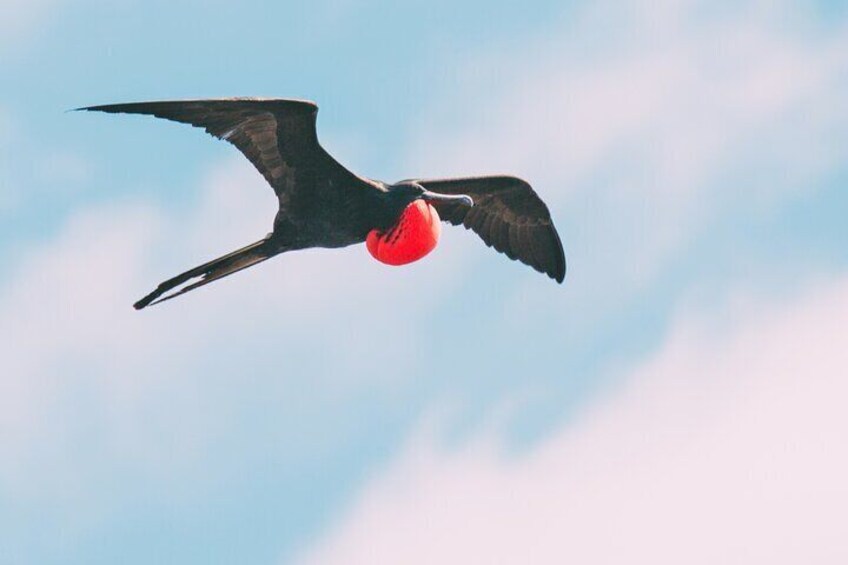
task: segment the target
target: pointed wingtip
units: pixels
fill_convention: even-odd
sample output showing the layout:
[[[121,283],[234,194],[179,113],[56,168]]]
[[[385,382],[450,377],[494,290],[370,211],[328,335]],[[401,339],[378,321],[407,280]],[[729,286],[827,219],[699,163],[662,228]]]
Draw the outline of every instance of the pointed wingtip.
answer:
[[[562,266],[561,270],[557,273],[556,280],[559,284],[563,283],[566,276],[567,270],[567,264],[565,261],[565,259],[563,255]]]
[[[548,271],[544,273],[551,279],[557,283],[562,284],[564,280],[565,276],[565,271]]]
[[[91,111],[105,111],[110,105],[95,105],[91,106],[87,106],[74,108],[66,111],[67,112]]]
[[[108,105],[102,106],[104,105],[96,105],[92,106],[79,107],[66,110],[65,113],[78,112],[107,112]]]

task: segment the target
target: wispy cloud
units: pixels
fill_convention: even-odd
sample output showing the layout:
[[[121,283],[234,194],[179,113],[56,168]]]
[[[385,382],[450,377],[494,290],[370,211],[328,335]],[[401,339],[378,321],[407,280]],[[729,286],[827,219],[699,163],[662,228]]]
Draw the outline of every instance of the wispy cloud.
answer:
[[[101,431],[92,449],[114,461],[130,458],[141,468],[153,470],[164,460],[192,466],[203,460],[202,446],[215,435],[221,418],[198,410],[195,398],[217,403],[215,393],[203,387],[204,371],[190,368],[233,358],[234,352],[213,344],[230,341],[241,343],[242,355],[256,354],[250,372],[261,371],[271,362],[278,362],[275,377],[284,382],[302,379],[303,362],[287,361],[321,338],[334,339],[333,356],[320,359],[323,372],[310,371],[309,386],[325,386],[327,402],[339,402],[348,386],[370,385],[391,388],[410,375],[391,371],[395,382],[385,382],[386,368],[416,356],[417,321],[454,281],[450,260],[426,268],[377,272],[387,268],[371,260],[363,248],[308,251],[286,255],[207,288],[151,310],[134,313],[130,304],[162,279],[264,236],[272,224],[277,199],[249,164],[234,160],[218,166],[202,182],[202,198],[188,218],[147,203],[96,204],[79,210],[53,238],[30,249],[0,289],[0,358],[5,359],[0,400],[0,453],[6,463],[0,470],[0,479],[19,496],[51,497],[62,484],[49,484],[47,477],[63,482],[74,472],[84,473],[93,461],[66,451],[91,434],[92,417]],[[384,350],[372,333],[402,327],[406,337]],[[163,441],[148,420],[152,411],[173,441]],[[87,411],[87,418],[69,417],[68,411]],[[429,288],[426,294],[415,291],[412,280]],[[182,442],[194,442],[195,448],[185,450]],[[66,469],[61,476],[49,471],[54,468]],[[267,355],[266,347],[274,347],[276,355]],[[43,467],[48,459],[56,466]]]
[[[848,424],[842,401],[848,393],[844,372],[848,357],[840,336],[848,320],[848,278],[829,282],[812,284],[792,299],[775,303],[738,295],[710,313],[682,315],[653,359],[629,373],[625,385],[525,457],[514,459],[501,455],[496,432],[456,451],[443,449],[427,427],[411,438],[401,456],[363,492],[346,518],[327,539],[317,541],[303,563],[567,562],[742,563],[843,562],[848,556],[842,510],[848,502],[844,477],[848,471],[848,453],[843,449],[842,432]]]
[[[431,112],[422,118],[409,159],[412,170],[456,174],[482,171],[515,173],[529,178],[565,221],[576,221],[575,214],[603,208],[603,224],[587,235],[598,256],[625,256],[631,259],[603,265],[609,279],[643,284],[651,279],[723,210],[752,208],[802,194],[816,186],[816,179],[841,165],[848,114],[842,101],[848,94],[848,29],[841,25],[826,29],[799,3],[709,3],[687,0],[662,2],[589,3],[573,10],[544,37],[466,58],[456,90],[437,99]]]
[[[56,2],[56,0],[0,0],[0,53],[9,54],[22,45],[37,28],[50,9]]]

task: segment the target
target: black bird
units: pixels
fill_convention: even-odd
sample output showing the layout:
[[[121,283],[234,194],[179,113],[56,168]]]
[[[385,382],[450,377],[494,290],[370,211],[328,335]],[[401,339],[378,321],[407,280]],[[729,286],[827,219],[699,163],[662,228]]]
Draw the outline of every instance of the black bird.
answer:
[[[256,264],[283,252],[313,247],[336,248],[369,241],[369,252],[388,263],[396,251],[403,255],[395,264],[419,258],[433,247],[438,237],[438,217],[454,225],[462,224],[477,233],[488,246],[543,273],[561,283],[565,277],[566,265],[562,246],[546,206],[526,181],[509,175],[431,180],[408,180],[391,185],[355,175],[339,163],[320,146],[316,132],[317,105],[307,101],[280,99],[233,98],[225,99],[144,102],[85,107],[77,110],[150,115],[203,128],[211,135],[235,145],[261,173],[277,194],[279,205],[272,232],[259,241],[165,281],[133,306],[138,309],[169,299]],[[392,250],[404,225],[404,215],[408,209],[422,215],[418,223],[430,221],[422,201],[437,209],[427,249],[408,260],[404,249]],[[370,234],[386,244],[389,257],[379,257],[372,248]],[[419,245],[411,235],[403,245]]]

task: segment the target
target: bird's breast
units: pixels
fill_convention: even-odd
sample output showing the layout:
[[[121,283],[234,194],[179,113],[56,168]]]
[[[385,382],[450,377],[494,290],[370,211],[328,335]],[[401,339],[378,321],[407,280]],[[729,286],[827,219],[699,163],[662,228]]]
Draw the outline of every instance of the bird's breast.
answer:
[[[440,219],[435,208],[422,200],[415,200],[405,208],[396,224],[387,231],[371,230],[366,238],[366,246],[371,255],[380,262],[395,266],[407,264],[419,260],[431,252],[437,245],[441,231]]]

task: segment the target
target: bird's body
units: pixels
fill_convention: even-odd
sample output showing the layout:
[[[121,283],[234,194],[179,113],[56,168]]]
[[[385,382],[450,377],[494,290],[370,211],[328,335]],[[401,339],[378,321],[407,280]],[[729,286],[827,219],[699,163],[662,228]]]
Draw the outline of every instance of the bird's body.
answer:
[[[338,163],[319,145],[315,128],[316,104],[289,99],[230,99],[156,102],[96,106],[81,109],[117,113],[147,114],[204,128],[207,132],[238,147],[274,189],[280,203],[271,233],[264,239],[165,281],[134,306],[138,309],[168,299],[258,263],[283,252],[314,247],[337,248],[365,242],[375,258],[390,264],[402,264],[419,258],[431,250],[438,239],[438,217],[455,225],[462,224],[478,233],[488,245],[562,282],[566,270],[562,247],[546,206],[524,180],[507,176],[405,181],[391,185],[357,176]]]

